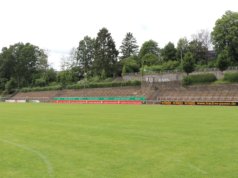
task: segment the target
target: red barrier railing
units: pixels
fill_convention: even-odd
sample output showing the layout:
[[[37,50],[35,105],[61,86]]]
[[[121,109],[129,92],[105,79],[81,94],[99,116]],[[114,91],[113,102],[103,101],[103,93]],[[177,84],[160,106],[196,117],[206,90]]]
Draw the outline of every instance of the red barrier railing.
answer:
[[[102,100],[104,101],[96,100],[55,100],[54,103],[59,104],[138,104],[136,105],[142,104],[142,101],[118,101]]]

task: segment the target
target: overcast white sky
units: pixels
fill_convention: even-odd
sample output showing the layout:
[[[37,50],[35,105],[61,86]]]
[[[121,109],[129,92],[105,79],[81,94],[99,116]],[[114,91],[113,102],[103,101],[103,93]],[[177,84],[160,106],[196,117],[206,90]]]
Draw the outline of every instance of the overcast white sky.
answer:
[[[226,10],[238,11],[238,0],[0,0],[0,20],[1,24],[0,31],[0,48],[19,42],[29,42],[49,51],[49,62],[54,68],[59,69],[61,56],[66,56],[73,47],[77,47],[80,40],[86,35],[96,37],[97,33],[102,27],[106,27],[112,35],[118,49],[122,40],[127,32],[132,32],[140,45],[145,41],[151,39],[156,40],[161,48],[170,41],[176,44],[178,39],[185,36],[189,38],[193,34],[202,29],[206,29],[211,31],[214,26],[216,20],[222,16]]]

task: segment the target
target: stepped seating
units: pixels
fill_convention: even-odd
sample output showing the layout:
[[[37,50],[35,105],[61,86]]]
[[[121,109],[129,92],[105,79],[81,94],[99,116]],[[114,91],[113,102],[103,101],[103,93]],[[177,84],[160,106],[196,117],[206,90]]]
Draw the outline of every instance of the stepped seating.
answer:
[[[13,100],[38,100],[42,102],[49,102],[51,99],[52,98],[56,95],[58,91],[42,91],[40,92],[20,92],[16,94],[16,95],[11,98]]]
[[[157,100],[162,101],[189,101],[208,102],[238,102],[238,89],[237,91],[219,90],[209,91],[211,90],[204,91],[200,91],[196,90],[192,91],[184,91],[180,90],[182,91],[169,91],[161,92],[159,96],[158,95]]]
[[[106,96],[143,96],[140,87],[115,87],[111,88],[95,88],[89,89],[71,90],[67,90],[49,91],[29,92],[24,93],[24,92],[17,93],[17,94],[10,99],[14,100],[38,100],[42,102],[47,102],[52,101],[54,97],[87,97]]]
[[[188,101],[195,102],[238,102],[238,84],[216,84],[208,85],[210,84],[196,85],[188,86],[184,87],[181,83],[177,82],[165,82],[163,83],[155,83],[154,85],[157,90],[156,93],[154,100],[158,101],[156,102],[163,101],[179,101],[190,102]]]
[[[184,87],[181,83],[177,82],[167,82],[162,83],[153,83],[153,85],[145,85],[141,87],[124,87],[102,88],[97,88],[74,90],[45,91],[37,92],[18,93],[10,99],[17,100],[38,100],[42,102],[52,102],[54,97],[108,97],[112,96],[115,97],[119,96],[122,97],[127,96],[129,97],[138,96],[136,97],[143,96],[147,98],[147,102],[158,103],[161,101],[179,101],[210,102],[238,102],[238,84],[228,84],[206,85],[197,85]]]

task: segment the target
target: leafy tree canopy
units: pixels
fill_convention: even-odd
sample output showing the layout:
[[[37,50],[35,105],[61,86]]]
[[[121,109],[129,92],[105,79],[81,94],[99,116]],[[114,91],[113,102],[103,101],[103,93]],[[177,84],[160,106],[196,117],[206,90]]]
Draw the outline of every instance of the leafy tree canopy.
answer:
[[[177,51],[173,43],[171,42],[169,42],[161,51],[161,55],[164,61],[175,60],[176,60],[176,55]]]
[[[0,78],[5,78],[8,80],[12,79],[12,80],[16,81],[18,87],[26,86],[29,85],[33,84],[33,76],[38,73],[42,73],[44,71],[48,68],[47,56],[44,50],[40,49],[40,48],[29,43],[23,44],[25,43],[17,43],[7,48],[7,47],[3,48],[1,53],[0,54]]]
[[[224,49],[226,48],[228,52],[228,54],[232,61],[234,61],[238,62],[238,12],[227,11],[222,17],[216,21],[215,26],[213,29],[212,36],[212,40],[215,47],[216,51],[218,55],[223,52]]]
[[[106,28],[103,28],[98,32],[97,37],[95,43],[95,50],[94,69],[94,73],[97,75],[102,75],[108,77],[115,75],[117,66],[117,60],[118,52],[116,49],[115,43],[111,36],[111,35]]]
[[[195,67],[195,64],[193,54],[191,52],[187,52],[185,55],[184,59],[182,63],[182,65],[184,72],[186,72],[188,74],[194,71]]]
[[[77,66],[79,67],[84,71],[85,75],[90,75],[90,71],[92,67],[92,62],[93,64],[95,50],[94,49],[95,44],[95,40],[89,37],[90,36],[85,36],[84,39],[79,42],[79,46],[78,46],[76,54]]]
[[[189,42],[187,39],[188,38],[183,37],[185,38],[180,38],[177,44],[177,58],[180,58],[181,62],[185,54],[188,50]]]
[[[120,51],[122,55],[121,58],[122,59],[127,58],[133,55],[137,55],[138,51],[138,47],[137,42],[135,38],[132,33],[128,32],[130,33],[127,33],[125,38],[123,39],[122,44],[120,47]]]
[[[229,65],[229,61],[230,63],[229,58],[228,51],[229,50],[225,49],[218,55],[217,63],[217,67],[218,67],[220,71],[223,71],[227,69]]]
[[[152,40],[150,40],[145,42],[144,42],[141,48],[139,53],[139,57],[141,58],[147,54],[153,54],[157,56],[159,56],[159,50],[158,43]]]

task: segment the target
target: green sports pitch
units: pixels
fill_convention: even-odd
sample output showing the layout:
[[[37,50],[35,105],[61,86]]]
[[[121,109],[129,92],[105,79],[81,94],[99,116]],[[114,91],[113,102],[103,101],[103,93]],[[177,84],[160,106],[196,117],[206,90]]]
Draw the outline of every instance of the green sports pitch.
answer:
[[[76,105],[42,104],[14,104],[0,103],[0,178],[7,178],[238,178],[238,107],[185,106],[131,105]]]

